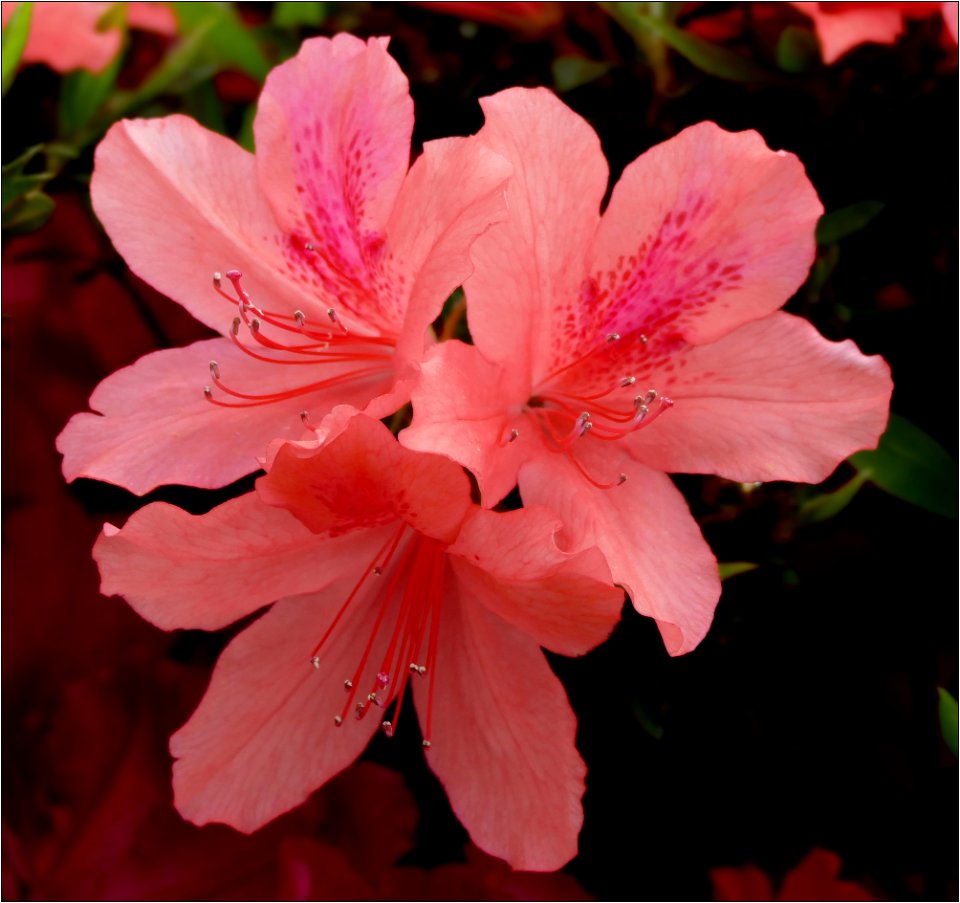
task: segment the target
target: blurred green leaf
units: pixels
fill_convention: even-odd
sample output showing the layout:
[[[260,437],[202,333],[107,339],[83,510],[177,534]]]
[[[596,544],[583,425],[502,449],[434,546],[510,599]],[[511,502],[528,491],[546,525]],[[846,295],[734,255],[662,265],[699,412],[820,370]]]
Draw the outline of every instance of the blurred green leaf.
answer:
[[[639,702],[635,702],[633,707],[634,711],[634,715],[636,719],[646,733],[655,740],[661,740],[664,734],[664,727],[653,719]]]
[[[2,94],[5,95],[13,82],[24,49],[28,40],[33,6],[33,2],[25,2],[14,10],[7,23],[2,29],[2,37],[0,37],[0,50],[2,50],[2,63],[0,63],[0,73],[2,73]]]
[[[804,525],[821,522],[834,517],[847,507],[859,490],[868,479],[868,475],[859,471],[854,477],[835,491],[818,495],[801,505],[797,515],[798,524]]]
[[[776,51],[777,63],[780,69],[791,74],[802,74],[810,70],[820,62],[821,58],[819,42],[816,37],[809,29],[791,25],[784,29],[779,38]]]
[[[599,62],[576,56],[562,56],[555,59],[552,65],[552,72],[554,84],[557,91],[561,93],[569,91],[595,80],[608,72],[611,67],[609,63]]]
[[[939,705],[939,717],[941,732],[944,740],[954,757],[958,757],[958,701],[948,692],[942,688],[938,687]]]
[[[222,134],[226,134],[227,128],[223,110],[223,105],[211,80],[205,80],[190,90],[183,96],[184,112],[212,131]]]
[[[876,201],[862,201],[823,215],[818,222],[816,229],[816,240],[819,245],[828,245],[836,243],[842,239],[863,229],[884,209],[884,204]]]
[[[275,2],[271,22],[278,27],[320,26],[326,18],[326,4],[322,2]]]
[[[52,211],[54,205],[52,200],[42,190],[56,173],[45,166],[41,171],[27,172],[27,168],[40,157],[45,148],[43,144],[30,147],[23,154],[2,167],[2,227],[4,231],[24,232],[41,225]]]
[[[262,82],[271,67],[256,41],[237,16],[232,4],[219,2],[173,2],[172,6],[177,17],[181,33],[190,36],[202,31],[205,36],[201,52],[216,69],[234,68]]]
[[[725,581],[741,574],[757,569],[759,565],[751,562],[721,562],[717,564],[721,581]]]
[[[864,477],[892,495],[932,512],[953,518],[957,518],[957,466],[951,455],[931,437],[902,417],[891,415],[889,424],[876,450],[860,452],[851,457],[850,461]]]
[[[53,199],[40,190],[22,197],[8,209],[4,209],[2,226],[4,231],[12,233],[21,233],[33,231],[43,225],[52,213],[55,207]]]
[[[643,15],[635,17],[640,26],[656,34],[674,50],[703,72],[716,77],[735,82],[761,82],[773,80],[774,74],[746,58],[704,40],[679,28],[667,21]]]
[[[809,301],[814,303],[819,300],[823,288],[839,262],[840,250],[837,245],[831,244],[819,250],[806,284],[806,294]]]
[[[113,61],[99,74],[80,69],[65,75],[62,82],[59,109],[59,132],[62,137],[70,136],[81,130],[94,116],[107,100],[114,88],[124,55],[118,53]]]
[[[236,139],[238,144],[245,149],[251,152],[255,152],[255,144],[254,125],[257,109],[257,103],[250,103],[243,111],[241,125]]]

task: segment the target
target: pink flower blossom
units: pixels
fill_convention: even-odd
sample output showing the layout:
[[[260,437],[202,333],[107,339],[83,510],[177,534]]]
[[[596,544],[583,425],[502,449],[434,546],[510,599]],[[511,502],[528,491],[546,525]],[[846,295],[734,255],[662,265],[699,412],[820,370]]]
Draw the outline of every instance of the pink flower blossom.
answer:
[[[32,6],[29,37],[21,58],[26,63],[44,63],[61,73],[79,69],[100,72],[113,60],[121,46],[122,32],[115,27],[103,27],[102,22],[119,4],[111,2],[39,2]],[[175,34],[176,24],[171,10],[162,3],[135,2],[124,4],[126,20],[131,27],[168,35]],[[4,2],[2,6],[2,19],[4,26],[20,2]]]
[[[103,381],[90,399],[95,412],[76,415],[59,439],[66,476],[105,479],[141,494],[162,483],[220,487],[257,468],[256,459],[272,439],[306,435],[300,412],[315,426],[335,404],[352,404],[383,417],[407,401],[406,367],[422,355],[430,324],[448,296],[470,272],[469,245],[503,212],[502,188],[510,167],[500,158],[459,138],[430,142],[408,172],[413,111],[406,80],[381,40],[362,41],[343,34],[306,42],[297,56],[270,73],[261,96],[255,125],[256,157],[182,116],[115,124],[97,151],[92,187],[94,209],[132,271],[226,337],[152,354]]]
[[[473,247],[476,272],[465,284],[469,324],[476,347],[448,341],[430,350],[414,398],[414,423],[399,436],[407,447],[448,455],[476,474],[485,504],[493,505],[518,482],[524,503],[547,505],[561,516],[567,547],[598,546],[640,612],[656,618],[668,650],[675,655],[696,647],[708,628],[720,590],[715,561],[680,495],[663,471],[716,473],[737,481],[822,480],[847,454],[875,444],[886,422],[891,383],[885,362],[861,355],[851,342],[828,343],[806,321],[777,311],[803,281],[815,254],[814,228],[822,208],[796,156],[769,150],[757,133],[731,134],[710,123],[697,124],[640,157],[625,170],[602,217],[599,209],[609,178],[597,137],[585,122],[545,90],[509,89],[482,102],[487,121],[476,140],[512,161],[516,172],[506,191],[511,219],[487,232]]]
[[[198,518],[161,503],[142,508],[121,531],[108,527],[95,548],[106,594],[121,593],[140,614],[162,628],[218,629],[275,601],[271,609],[231,643],[220,658],[204,700],[189,722],[173,737],[175,805],[192,822],[220,821],[249,832],[294,806],[357,757],[377,730],[394,734],[408,689],[413,693],[430,766],[446,787],[453,809],[481,848],[521,868],[549,871],[575,855],[585,768],[574,746],[575,717],[539,646],[572,656],[583,653],[604,639],[619,616],[622,598],[596,548],[566,554],[554,542],[561,523],[541,507],[500,514],[472,505],[467,475],[449,459],[407,451],[378,422],[338,407],[324,445],[279,443],[256,492],[229,502]]]
[[[892,44],[903,33],[906,20],[939,15],[943,17],[946,29],[956,44],[958,3],[954,2],[794,2],[790,4],[812,20],[820,42],[824,63],[833,63],[851,49],[865,43]]]

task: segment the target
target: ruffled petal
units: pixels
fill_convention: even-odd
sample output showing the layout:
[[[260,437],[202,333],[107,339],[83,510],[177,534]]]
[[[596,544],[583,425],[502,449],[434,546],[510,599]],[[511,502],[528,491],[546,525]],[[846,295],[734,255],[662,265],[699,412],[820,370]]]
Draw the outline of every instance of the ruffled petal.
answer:
[[[150,120],[125,120],[114,125],[97,148],[91,192],[94,209],[118,251],[138,276],[186,308],[198,320],[226,335],[237,308],[216,292],[210,280],[214,272],[241,269],[244,288],[255,302],[289,315],[298,309],[324,316],[322,307],[288,267],[285,251],[287,244],[258,188],[254,157],[230,141],[203,128],[183,115]]]
[[[771,151],[757,132],[731,133],[705,121],[650,149],[624,170],[605,212],[591,253],[589,298],[578,308],[582,331],[590,333],[642,333],[655,342],[677,334],[694,343],[713,341],[746,322],[766,315],[781,307],[804,281],[815,254],[814,229],[823,209],[800,161],[792,154]]]
[[[528,430],[520,410],[527,397],[512,381],[516,374],[505,366],[491,363],[475,348],[456,341],[447,341],[431,349],[419,369],[420,374],[412,389],[413,421],[399,436],[401,444],[412,450],[446,455],[470,470],[477,479],[484,505],[492,506],[514,488],[518,466],[530,452],[527,444],[539,445],[539,439]],[[510,441],[512,428],[519,430],[516,440]]]
[[[880,356],[864,356],[850,340],[837,343],[824,339],[808,321],[783,313],[777,313],[742,328],[713,344],[688,348],[675,356],[667,370],[651,372],[645,379],[675,400],[675,406],[627,440],[633,455],[650,466],[673,472],[716,473],[736,481],[822,481],[844,458],[861,449],[875,447],[887,421],[892,384],[889,367]]]
[[[506,160],[473,139],[451,138],[428,142],[406,179],[387,228],[388,265],[394,272],[394,282],[400,289],[394,297],[397,308],[391,318],[405,323],[398,349],[414,360],[422,359],[427,328],[440,313],[444,301],[473,271],[469,250],[475,239],[508,216],[503,189],[513,169]]]
[[[514,169],[506,194],[510,220],[491,229],[475,243],[472,254],[477,270],[465,284],[470,329],[477,346],[491,361],[506,362],[529,379],[543,371],[564,326],[559,313],[562,300],[577,295],[586,270],[586,254],[599,218],[599,207],[608,182],[608,171],[598,138],[586,122],[546,89],[509,89],[480,101],[487,121],[476,138],[508,160]]]
[[[93,551],[101,572],[101,592],[105,595],[122,595],[143,618],[163,629],[194,629],[217,630],[283,597],[317,591],[341,578],[358,577],[370,563],[369,537],[354,534],[321,542],[288,512],[266,505],[252,493],[227,502],[203,516],[193,516],[167,503],[152,504],[135,513],[120,531],[107,524]]]
[[[400,446],[384,425],[360,413],[343,425],[344,408],[333,412],[337,422],[333,438],[317,447],[292,442],[273,450],[268,474],[257,482],[257,492],[266,503],[288,509],[314,532],[336,534],[403,520],[418,532],[445,542],[453,541],[470,506],[469,481],[461,468],[445,457],[415,453]]]
[[[258,460],[272,439],[305,435],[299,412],[306,409],[319,420],[336,402],[361,404],[390,387],[389,375],[354,381],[305,394],[298,391],[312,380],[326,380],[350,373],[355,364],[327,364],[317,367],[271,365],[250,358],[225,339],[213,339],[181,348],[154,352],[105,379],[94,392],[89,403],[96,413],[75,414],[58,439],[57,446],[64,455],[63,471],[68,480],[83,477],[105,480],[142,495],[161,484],[179,484],[210,488],[222,487],[259,468]],[[223,383],[244,394],[263,395],[296,391],[288,398],[254,407],[232,408],[212,404],[204,398],[203,386],[211,382],[209,361],[217,361]],[[215,387],[213,397],[223,401],[235,400]]]
[[[395,317],[391,288],[382,275],[386,225],[408,167],[413,119],[413,106],[406,77],[387,52],[385,39],[360,40],[345,33],[331,39],[319,38],[305,42],[297,56],[271,71],[260,98],[255,126],[259,181],[281,227],[293,239],[286,250],[296,278],[362,322],[376,324],[382,332],[398,333],[403,319]]]
[[[559,454],[545,454],[523,466],[518,477],[524,503],[544,505],[557,513],[566,526],[560,537],[561,545],[573,551],[596,546],[604,554],[615,582],[625,587],[639,613],[655,618],[669,654],[677,655],[692,651],[707,634],[721,590],[716,561],[687,507],[685,500],[666,475],[633,462],[624,451],[587,437],[576,451],[583,467],[596,478],[609,481],[622,471],[628,480],[610,489],[598,489],[588,483],[569,460]]]
[[[547,871],[559,868],[577,853],[577,838],[582,822],[581,798],[584,790],[585,767],[575,747],[576,720],[560,683],[551,671],[535,640],[478,605],[458,603],[454,587],[446,594],[440,628],[431,724],[427,725],[429,687],[419,680],[413,690],[423,732],[432,741],[426,759],[445,787],[453,810],[480,848],[509,862],[516,869]]]
[[[78,69],[85,69],[95,73],[102,71],[116,55],[121,46],[122,34],[116,27],[104,30],[97,25],[115,4],[108,2],[49,2],[35,4],[32,9],[29,35],[21,57],[23,63],[40,62],[62,73]],[[20,3],[12,2],[2,4],[2,19],[4,26]]]
[[[555,540],[563,525],[556,515],[544,508],[531,507],[503,513],[479,509],[467,521],[449,552],[463,598],[486,607],[498,617],[528,634],[540,645],[565,655],[582,655],[607,638],[621,615],[623,592],[614,586],[606,561],[596,548],[573,554],[561,551]]]
[[[248,833],[298,804],[357,757],[381,722],[373,715],[360,722],[351,717],[338,729],[333,722],[345,705],[343,678],[353,675],[370,634],[373,596],[366,603],[359,599],[346,611],[324,652],[318,671],[309,664],[311,649],[330,625],[352,585],[343,579],[331,585],[323,594],[284,599],[235,639],[221,655],[204,698],[190,720],[171,739],[170,749],[175,758],[173,777],[175,804],[183,816],[194,823],[223,822]],[[386,635],[374,645],[374,659],[385,651]],[[372,560],[377,543],[372,543],[369,554]]]

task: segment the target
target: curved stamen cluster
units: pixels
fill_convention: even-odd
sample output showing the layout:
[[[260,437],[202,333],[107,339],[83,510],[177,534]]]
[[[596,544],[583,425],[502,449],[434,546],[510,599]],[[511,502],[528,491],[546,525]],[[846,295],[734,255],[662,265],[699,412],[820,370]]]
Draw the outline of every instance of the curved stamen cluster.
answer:
[[[321,652],[346,612],[356,600],[370,577],[379,578],[386,574],[386,585],[378,589],[379,607],[366,645],[354,673],[342,682],[347,695],[343,709],[334,718],[334,725],[341,726],[351,710],[358,721],[364,719],[374,707],[386,711],[395,704],[392,716],[381,721],[381,728],[386,736],[394,736],[409,680],[415,675],[428,678],[428,702],[423,743],[425,749],[430,749],[436,659],[443,590],[445,551],[439,542],[419,534],[409,535],[410,528],[402,523],[375,556],[373,565],[365,570],[326,631],[311,653],[309,661],[318,671],[322,663]],[[372,674],[370,660],[374,646],[383,629],[392,621],[387,649]]]
[[[361,380],[387,376],[392,370],[395,338],[387,336],[364,336],[351,333],[339,318],[334,307],[326,310],[329,326],[310,325],[303,311],[284,314],[264,309],[254,303],[242,285],[242,272],[232,269],[223,274],[213,273],[213,285],[216,292],[237,309],[230,331],[230,338],[234,345],[246,355],[261,362],[286,366],[355,363],[357,367],[324,379],[312,381],[281,391],[266,393],[244,393],[222,381],[219,362],[210,361],[211,382],[202,389],[208,401],[220,407],[241,408],[269,404]],[[224,276],[231,282],[236,295],[234,299],[222,286]],[[229,399],[215,397],[215,388]],[[273,335],[268,335],[264,327],[269,327]],[[306,424],[306,411],[302,416]]]
[[[641,394],[635,394],[636,376],[621,377],[605,389],[581,391],[560,377],[607,349],[605,345],[621,341],[620,333],[609,333],[605,338],[605,343],[550,374],[539,389],[528,401],[522,410],[536,423],[549,450],[566,455],[590,483],[600,488],[611,488],[624,482],[627,475],[621,474],[614,482],[602,483],[591,477],[571,452],[576,441],[587,435],[606,441],[616,441],[653,422],[675,403],[652,387]],[[520,435],[514,428],[504,442],[511,442]],[[647,343],[647,337],[641,334],[637,339],[644,347]]]

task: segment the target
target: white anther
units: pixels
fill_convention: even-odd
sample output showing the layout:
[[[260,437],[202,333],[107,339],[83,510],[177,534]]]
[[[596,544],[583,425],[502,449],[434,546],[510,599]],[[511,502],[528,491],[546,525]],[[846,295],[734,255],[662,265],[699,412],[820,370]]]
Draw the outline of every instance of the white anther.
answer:
[[[315,655],[311,657],[310,662],[315,669],[319,669],[320,665],[320,657]]]
[[[606,342],[615,342],[620,340],[621,336],[619,333],[613,332],[606,335]]]
[[[640,334],[639,336],[639,340],[641,344],[646,345],[648,342],[648,338],[645,334]]]
[[[298,326],[302,328],[305,323],[305,316],[302,310],[297,309],[294,313],[294,318]]]
[[[422,742],[422,747],[426,750],[430,749],[432,745],[431,741],[425,738]]]
[[[222,279],[222,273],[218,272],[214,272],[212,277],[213,283],[216,288],[220,288]]]
[[[334,722],[335,726],[339,727],[342,725],[343,721],[342,717],[340,715],[336,715],[334,718]]]
[[[349,691],[353,688],[353,684],[351,680],[349,679],[348,679],[344,681],[344,687],[345,691]]]
[[[203,386],[203,392],[205,396],[208,400],[212,398],[212,390],[210,386]]]
[[[383,721],[381,727],[384,733],[388,737],[393,737],[393,726],[391,722],[387,720],[388,721]]]
[[[620,387],[628,387],[634,385],[638,379],[634,376],[624,377],[620,382]]]
[[[209,366],[211,373],[215,379],[220,379],[220,370],[217,361],[210,361]]]
[[[374,566],[372,570],[372,574],[375,576],[381,576],[383,572],[381,567],[379,566]]]
[[[509,443],[516,441],[519,437],[520,433],[517,428],[511,429],[509,437],[507,441]]]
[[[315,250],[315,248],[313,244],[309,242],[307,242],[304,246],[305,250],[311,252]]]

